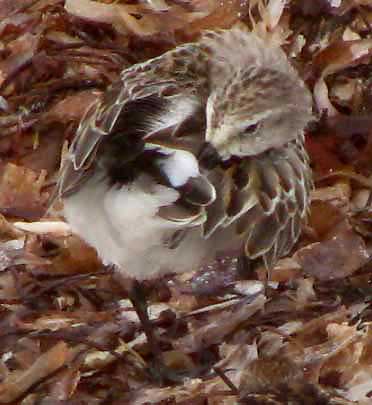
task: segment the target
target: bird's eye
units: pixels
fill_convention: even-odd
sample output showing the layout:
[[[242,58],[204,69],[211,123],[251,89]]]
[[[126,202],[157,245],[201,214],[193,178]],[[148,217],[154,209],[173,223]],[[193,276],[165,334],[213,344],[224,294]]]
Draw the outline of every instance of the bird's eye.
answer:
[[[254,123],[256,124],[252,124],[246,127],[243,132],[245,135],[255,133],[259,126],[259,123]]]

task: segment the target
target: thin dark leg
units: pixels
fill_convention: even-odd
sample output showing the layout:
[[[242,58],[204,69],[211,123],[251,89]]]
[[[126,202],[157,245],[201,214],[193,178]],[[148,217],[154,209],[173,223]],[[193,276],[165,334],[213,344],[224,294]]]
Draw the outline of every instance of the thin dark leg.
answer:
[[[147,303],[145,294],[143,289],[141,285],[138,281],[134,281],[131,288],[129,292],[129,297],[136,312],[140,320],[142,327],[147,339],[151,351],[155,358],[161,360],[162,356],[161,348],[157,342],[157,339],[154,333],[154,329],[148,316]]]
[[[237,271],[238,277],[242,279],[246,279],[252,277],[253,270],[252,268],[250,259],[246,256],[244,252],[242,252],[238,257],[237,267]]]
[[[147,339],[151,352],[154,357],[154,359],[150,368],[150,372],[153,378],[161,385],[167,385],[167,383],[183,382],[185,375],[179,374],[167,367],[164,363],[161,349],[159,341],[154,332],[154,328],[148,316],[146,297],[140,282],[134,281],[129,292],[129,298],[140,320],[142,327]]]
[[[254,278],[254,272],[262,263],[261,259],[250,259],[246,256],[244,250],[238,258],[237,267],[237,273],[239,278],[245,280]],[[263,281],[265,294],[268,294],[269,288],[269,282],[271,278],[271,270],[270,268],[266,270],[265,280]]]

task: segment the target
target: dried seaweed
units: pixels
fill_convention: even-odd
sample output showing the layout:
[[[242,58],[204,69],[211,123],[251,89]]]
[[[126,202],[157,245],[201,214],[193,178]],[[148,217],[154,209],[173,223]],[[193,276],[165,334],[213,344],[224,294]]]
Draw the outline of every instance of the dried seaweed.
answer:
[[[26,405],[85,404],[334,404],[371,404],[372,388],[371,323],[372,158],[372,6],[370,0],[315,1],[253,0],[248,1],[178,0],[65,0],[0,1],[0,402]],[[169,387],[156,387],[145,370],[151,359],[138,319],[127,299],[126,282],[100,263],[94,250],[71,233],[60,214],[58,204],[43,218],[66,147],[86,109],[127,66],[159,54],[185,41],[197,39],[203,29],[226,28],[242,23],[266,40],[281,44],[314,94],[315,121],[308,129],[306,142],[315,176],[310,218],[295,249],[274,267],[270,288],[263,290],[264,268],[257,268],[249,280],[238,280],[234,258],[218,258],[208,268],[148,283],[151,317],[160,335],[165,361],[173,368],[201,370],[200,376]]]

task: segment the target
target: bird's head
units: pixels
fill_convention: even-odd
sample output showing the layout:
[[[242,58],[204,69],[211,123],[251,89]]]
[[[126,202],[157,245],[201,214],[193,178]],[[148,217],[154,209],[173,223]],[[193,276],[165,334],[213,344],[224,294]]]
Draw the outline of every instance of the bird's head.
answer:
[[[206,140],[216,151],[222,160],[226,160],[234,156],[240,157],[256,155],[269,149],[282,146],[300,135],[311,118],[312,99],[310,93],[294,71],[285,72],[276,70],[271,70],[270,67],[255,66],[247,69],[236,69],[222,84],[216,83],[209,97],[207,104],[207,121]]]

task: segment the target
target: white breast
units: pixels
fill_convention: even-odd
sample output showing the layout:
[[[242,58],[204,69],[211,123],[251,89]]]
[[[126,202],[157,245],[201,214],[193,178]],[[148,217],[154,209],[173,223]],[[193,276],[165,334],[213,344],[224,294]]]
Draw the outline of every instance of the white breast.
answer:
[[[191,229],[177,249],[170,249],[163,242],[181,226],[156,216],[159,207],[170,204],[178,198],[178,192],[174,190],[158,184],[154,184],[147,176],[143,175],[133,184],[120,187],[110,187],[107,181],[100,180],[97,173],[82,186],[77,192],[65,199],[64,204],[64,213],[73,230],[96,249],[103,262],[107,264],[115,264],[128,275],[138,279],[144,279],[154,277],[166,272],[182,272],[195,269],[200,266],[208,252],[207,243],[201,236],[200,228]]]

